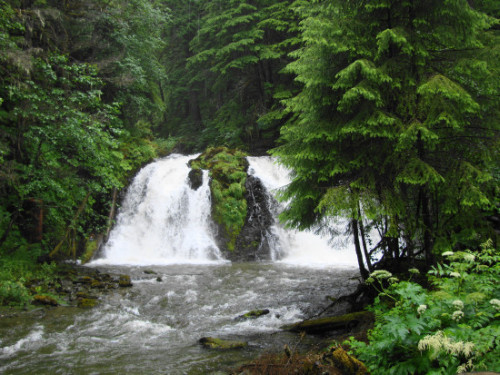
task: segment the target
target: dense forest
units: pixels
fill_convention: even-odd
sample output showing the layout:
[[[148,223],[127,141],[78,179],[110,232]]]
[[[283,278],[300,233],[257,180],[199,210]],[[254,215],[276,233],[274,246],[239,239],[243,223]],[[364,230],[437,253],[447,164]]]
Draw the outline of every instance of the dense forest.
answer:
[[[366,280],[380,258],[385,267],[403,264],[434,264],[450,251],[497,249],[500,230],[499,178],[500,86],[500,3],[496,0],[379,0],[375,1],[307,0],[0,0],[0,262],[3,281],[16,277],[15,260],[25,265],[49,257],[81,255],[97,237],[106,235],[112,224],[119,193],[137,170],[147,162],[172,152],[195,153],[212,146],[223,146],[256,155],[271,154],[292,171],[294,181],[280,194],[282,199],[290,202],[281,219],[296,228],[325,225],[332,216],[348,219],[348,230],[354,241],[362,275]],[[14,299],[5,288],[0,290],[2,303]],[[381,242],[373,243],[367,233],[377,229]]]

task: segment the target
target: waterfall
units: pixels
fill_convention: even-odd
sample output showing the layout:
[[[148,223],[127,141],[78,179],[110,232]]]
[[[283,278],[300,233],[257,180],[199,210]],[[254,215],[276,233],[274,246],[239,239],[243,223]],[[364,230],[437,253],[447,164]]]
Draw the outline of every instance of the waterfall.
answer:
[[[289,264],[312,266],[358,266],[353,244],[343,233],[347,224],[345,220],[336,221],[332,220],[328,223],[329,232],[321,231],[317,228],[301,231],[285,228],[276,218],[287,205],[278,203],[275,199],[270,199],[270,209],[276,219],[271,229],[271,235],[268,240],[271,244],[271,260]],[[275,196],[277,192],[291,182],[290,171],[276,163],[273,157],[248,157],[250,167],[249,174],[259,178],[271,196]],[[332,232],[336,233],[335,239],[331,237]]]
[[[187,163],[198,156],[172,155],[148,165],[139,172],[128,189],[117,218],[117,222],[102,252],[103,257],[91,263],[97,265],[154,265],[219,263],[225,261],[216,241],[215,227],[210,219],[211,207],[208,171],[203,171],[203,183],[196,191],[190,187],[188,176],[190,169]],[[262,240],[272,261],[298,265],[315,266],[356,266],[355,251],[340,240],[332,246],[329,236],[323,236],[313,231],[299,231],[287,229],[279,223],[278,216],[285,206],[277,202],[273,195],[278,190],[290,182],[289,173],[286,169],[278,165],[269,157],[248,157],[250,175],[260,180],[266,193],[271,195],[266,200],[273,217],[272,224],[264,231]]]
[[[115,226],[111,232],[110,237],[103,250],[104,257],[93,262],[93,264],[158,265],[184,263],[207,263],[224,261],[213,237],[210,220],[210,192],[208,184],[208,172],[204,171],[202,186],[196,190],[191,189],[188,183],[188,174],[190,170],[187,164],[189,160],[194,159],[197,155],[186,156],[172,155],[148,165],[139,172],[128,189]]]

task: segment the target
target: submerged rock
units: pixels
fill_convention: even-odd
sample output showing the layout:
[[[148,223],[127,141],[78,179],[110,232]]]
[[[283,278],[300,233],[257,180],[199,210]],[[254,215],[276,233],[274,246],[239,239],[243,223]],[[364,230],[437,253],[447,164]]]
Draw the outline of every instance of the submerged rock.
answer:
[[[132,287],[132,285],[133,285],[131,281],[130,276],[126,275],[120,275],[119,277],[119,281],[118,283],[119,287]]]
[[[59,302],[54,298],[46,295],[34,295],[33,298],[33,304],[43,305],[52,306],[59,306]]]
[[[91,298],[81,298],[83,299],[78,299],[78,301],[77,306],[81,308],[90,308],[95,307],[98,303],[99,302],[95,299]]]
[[[209,349],[218,349],[223,350],[236,349],[240,349],[249,345],[245,342],[239,341],[225,340],[217,338],[209,337],[204,337],[199,340],[199,342],[202,346]]]
[[[246,313],[237,317],[236,320],[240,320],[255,319],[264,315],[265,315],[269,314],[270,310],[268,309],[264,309],[260,310],[253,310]]]
[[[318,319],[305,320],[294,324],[283,326],[282,329],[294,332],[304,332],[310,334],[321,334],[330,331],[342,329],[351,329],[364,322],[368,322],[373,320],[373,314],[370,312],[362,311],[338,316],[318,318]]]

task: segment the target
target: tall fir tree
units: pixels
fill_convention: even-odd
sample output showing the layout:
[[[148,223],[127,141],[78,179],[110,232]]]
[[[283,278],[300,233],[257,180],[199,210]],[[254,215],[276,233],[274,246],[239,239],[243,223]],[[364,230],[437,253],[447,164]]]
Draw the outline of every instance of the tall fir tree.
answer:
[[[297,60],[286,67],[302,85],[301,93],[286,101],[287,112],[291,119],[282,130],[282,145],[273,151],[293,171],[294,179],[283,193],[283,199],[292,200],[282,217],[293,226],[307,227],[327,215],[349,217],[353,225],[365,217],[379,223],[386,257],[413,256],[423,253],[429,261],[433,257],[432,249],[443,250],[446,246],[473,245],[492,233],[485,217],[494,213],[498,206],[498,120],[499,96],[497,52],[484,47],[499,42],[491,27],[498,24],[496,20],[473,8],[464,0],[429,1],[423,0],[383,0],[374,2],[356,1],[318,1],[307,11],[302,34],[306,46],[293,53]]]

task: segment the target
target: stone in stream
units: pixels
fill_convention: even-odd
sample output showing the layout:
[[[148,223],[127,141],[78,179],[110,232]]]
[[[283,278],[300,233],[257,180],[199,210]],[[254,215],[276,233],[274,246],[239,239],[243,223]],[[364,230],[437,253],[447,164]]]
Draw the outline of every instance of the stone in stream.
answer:
[[[131,281],[130,276],[126,275],[120,275],[119,277],[119,281],[118,283],[120,287],[132,287],[132,285],[133,285]]]
[[[240,349],[246,347],[248,344],[245,342],[239,341],[225,340],[217,338],[209,337],[204,337],[199,340],[199,343],[204,347],[210,349],[228,350],[233,349]]]
[[[240,321],[250,319],[255,319],[264,315],[265,315],[269,314],[270,310],[268,309],[263,309],[259,310],[253,310],[246,313],[237,317],[238,318],[234,319]]]
[[[33,297],[33,304],[43,305],[54,306],[59,306],[59,305],[58,301],[54,298],[50,296],[44,295],[38,295],[38,294]]]

